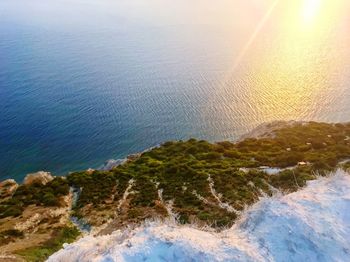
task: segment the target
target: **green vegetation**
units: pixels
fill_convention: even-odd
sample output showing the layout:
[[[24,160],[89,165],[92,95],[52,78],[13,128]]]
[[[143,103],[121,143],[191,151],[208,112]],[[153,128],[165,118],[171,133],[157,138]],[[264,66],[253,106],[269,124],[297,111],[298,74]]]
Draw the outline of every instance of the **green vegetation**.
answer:
[[[125,219],[130,222],[138,222],[151,215],[157,214],[162,217],[167,215],[165,206],[172,204],[172,211],[178,215],[180,222],[198,221],[219,227],[230,225],[237,216],[235,210],[241,210],[247,205],[254,203],[264,193],[271,196],[273,187],[287,191],[294,191],[305,185],[306,181],[315,178],[315,172],[322,174],[336,168],[339,162],[350,157],[350,124],[331,124],[311,122],[307,124],[297,124],[276,130],[272,136],[257,139],[251,138],[235,143],[226,141],[213,144],[202,140],[191,139],[187,141],[167,142],[159,147],[143,153],[139,157],[109,171],[86,171],[69,174],[66,179],[56,178],[45,186],[40,185],[20,186],[12,198],[0,204],[0,217],[19,216],[24,208],[31,204],[49,206],[58,206],[62,196],[68,194],[69,186],[82,189],[73,215],[86,218],[107,211],[111,211],[106,216],[113,218],[114,211],[123,212],[117,209],[129,185],[129,181],[133,179],[131,191],[127,198]],[[261,166],[281,168],[282,171],[275,175],[269,175],[258,168]],[[161,188],[162,200],[158,195]],[[230,209],[225,208],[222,203],[230,207]],[[349,167],[349,161],[343,165]],[[283,169],[287,167],[295,167],[292,169]],[[303,161],[303,165],[297,164]]]
[[[220,207],[210,190],[208,179],[209,174],[213,180],[215,190],[222,194],[222,202],[228,203],[237,210],[241,210],[246,205],[255,202],[262,193],[272,194],[268,185],[287,191],[294,191],[305,185],[306,181],[315,178],[314,172],[325,172],[334,169],[341,160],[350,157],[350,148],[349,144],[350,124],[338,124],[334,125],[312,122],[306,125],[298,124],[294,126],[276,130],[274,138],[247,139],[235,144],[227,141],[214,144],[201,140],[191,139],[187,141],[167,142],[160,146],[142,154],[139,158],[117,167],[110,171],[95,171],[91,174],[81,172],[68,175],[69,184],[83,189],[77,205],[76,211],[90,204],[101,210],[111,208],[117,204],[127,187],[129,179],[134,179],[135,183],[132,189],[135,193],[130,196],[128,219],[143,219],[145,215],[145,207],[159,213],[155,204],[158,199],[157,187],[163,190],[163,198],[165,202],[173,200],[173,211],[179,215],[180,222],[186,223],[192,220],[199,220],[217,226],[224,226],[230,224],[236,216],[235,212],[230,212]],[[268,175],[257,168],[261,166],[266,166],[284,168],[298,165],[302,161],[309,164],[289,170],[284,170],[276,175]],[[251,168],[246,172],[239,170],[246,167]],[[198,195],[207,200],[206,202],[198,198]]]
[[[74,241],[81,233],[74,227],[70,227],[66,226],[55,231],[54,233],[48,241],[37,247],[33,247],[26,249],[18,251],[17,254],[24,258],[26,261],[31,262],[31,261],[36,262],[44,261],[52,254],[62,248],[63,243],[70,243]]]
[[[228,142],[210,143],[206,141],[193,139],[186,141],[169,141],[160,146],[142,154],[109,171],[90,171],[76,172],[64,177],[57,177],[45,185],[40,184],[20,185],[11,197],[0,198],[0,223],[12,220],[2,218],[13,217],[17,220],[26,220],[22,215],[24,210],[31,205],[44,207],[43,209],[65,205],[61,199],[69,193],[69,187],[75,188],[80,194],[71,214],[94,226],[111,221],[111,230],[142,221],[147,218],[168,216],[170,212],[176,215],[180,223],[196,222],[219,228],[230,226],[243,208],[255,202],[263,195],[271,195],[275,189],[290,192],[296,191],[318,175],[322,175],[339,167],[350,169],[350,124],[329,124],[312,122],[307,124],[297,124],[276,130],[272,134],[258,139],[250,138],[234,143]],[[56,223],[58,218],[52,219],[44,218],[38,225],[39,231],[44,230],[44,239],[50,239],[39,245],[20,250],[15,253],[28,261],[43,261],[50,255],[61,248],[62,244],[74,241],[79,234],[77,228]],[[28,233],[9,228],[0,232],[0,247],[12,242],[25,240],[24,235]],[[272,175],[264,172],[264,167],[280,168],[279,172]],[[40,229],[40,224],[46,225]]]

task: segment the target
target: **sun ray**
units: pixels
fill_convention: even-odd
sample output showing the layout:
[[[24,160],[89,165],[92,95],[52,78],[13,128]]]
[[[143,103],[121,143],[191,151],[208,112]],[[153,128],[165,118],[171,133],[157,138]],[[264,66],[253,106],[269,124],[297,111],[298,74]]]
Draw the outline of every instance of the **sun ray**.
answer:
[[[265,15],[257,26],[253,33],[250,37],[248,41],[239,54],[232,68],[231,72],[235,71],[237,69],[250,47],[254,42],[259,33],[262,29],[276,7],[278,3],[281,0],[276,0],[271,6]]]

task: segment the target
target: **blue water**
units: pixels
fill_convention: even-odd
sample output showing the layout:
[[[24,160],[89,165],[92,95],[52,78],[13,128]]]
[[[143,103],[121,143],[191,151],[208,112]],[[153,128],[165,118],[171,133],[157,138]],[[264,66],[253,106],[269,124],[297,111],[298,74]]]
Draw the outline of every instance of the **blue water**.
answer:
[[[330,28],[325,39],[300,39],[307,42],[305,54],[294,54],[306,56],[308,62],[298,68],[299,75],[291,77],[282,70],[286,65],[285,59],[278,59],[288,38],[281,32],[271,33],[276,20],[280,19],[279,15],[272,17],[247,52],[237,68],[233,67],[254,29],[267,10],[265,6],[259,6],[260,14],[248,19],[251,23],[232,24],[218,19],[228,1],[219,1],[214,11],[181,1],[110,1],[74,0],[70,1],[18,0],[1,0],[0,5],[0,179],[15,178],[20,182],[27,173],[43,170],[59,175],[75,170],[100,167],[106,159],[124,157],[128,154],[142,150],[168,140],[196,137],[213,141],[236,138],[261,122],[279,119],[309,119],[323,121],[350,121],[350,66],[349,37],[341,34],[344,19]]]

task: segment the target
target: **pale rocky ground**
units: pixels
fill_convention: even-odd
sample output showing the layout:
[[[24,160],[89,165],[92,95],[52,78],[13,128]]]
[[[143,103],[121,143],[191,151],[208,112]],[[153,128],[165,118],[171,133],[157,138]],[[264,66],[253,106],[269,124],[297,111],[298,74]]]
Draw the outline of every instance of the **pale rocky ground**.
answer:
[[[48,207],[32,205],[26,208],[21,216],[17,217],[9,217],[0,219],[0,232],[10,229],[15,229],[24,233],[23,238],[17,238],[5,245],[1,246],[0,253],[0,262],[12,261],[25,261],[19,256],[15,255],[16,251],[25,249],[31,247],[38,246],[48,240],[49,240],[54,230],[70,223],[69,215],[72,201],[72,193],[61,199],[61,207]],[[53,179],[50,173],[46,172],[37,172],[39,173],[29,174],[24,180],[24,184],[30,184],[36,182],[43,184],[45,184]],[[6,180],[0,184],[0,191],[10,196],[13,191],[18,187],[17,183],[13,180]],[[0,200],[1,201],[5,200],[4,198]]]
[[[18,187],[18,185],[15,180],[12,179],[8,179],[0,183],[0,195],[4,198],[10,197],[13,193]]]
[[[40,183],[44,185],[53,180],[54,178],[51,174],[50,172],[40,171],[39,172],[28,174],[25,178],[23,184],[27,185],[32,184],[36,182]]]

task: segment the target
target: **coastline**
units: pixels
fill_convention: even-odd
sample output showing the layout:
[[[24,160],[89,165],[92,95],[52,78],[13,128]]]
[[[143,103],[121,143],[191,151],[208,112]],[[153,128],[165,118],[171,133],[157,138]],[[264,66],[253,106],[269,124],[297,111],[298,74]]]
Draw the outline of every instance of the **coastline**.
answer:
[[[180,224],[193,224],[217,231],[234,225],[246,207],[258,202],[261,197],[271,196],[277,192],[289,193],[301,190],[309,181],[325,175],[339,168],[346,169],[350,167],[350,123],[339,124],[288,122],[278,122],[273,124],[267,124],[253,132],[254,136],[246,137],[233,143],[228,141],[212,143],[203,140],[169,141],[140,153],[130,155],[124,160],[110,162],[100,170],[90,169],[56,177],[47,172],[31,173],[21,185],[9,180],[8,186],[0,185],[0,193],[4,198],[0,203],[0,244],[5,244],[6,254],[23,256],[27,259],[46,250],[42,257],[46,258],[61,247],[62,243],[74,241],[78,236],[91,235],[107,235],[115,231],[137,226],[148,220],[165,221],[170,218]],[[42,244],[26,241],[34,237],[41,239]],[[76,230],[76,225],[91,228],[91,230]],[[56,245],[49,244],[54,234]],[[80,191],[74,198],[74,188]],[[49,234],[43,234],[41,230],[46,230]]]

